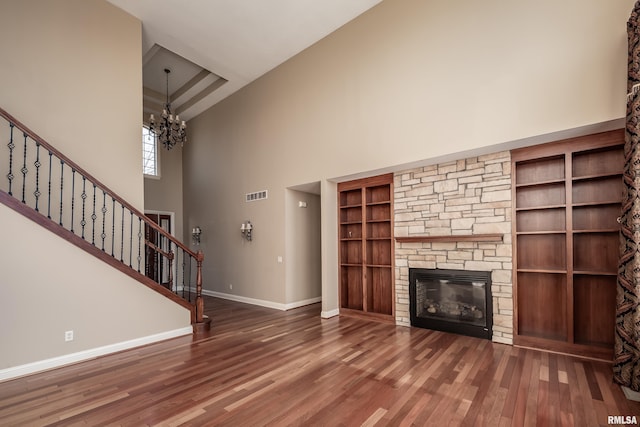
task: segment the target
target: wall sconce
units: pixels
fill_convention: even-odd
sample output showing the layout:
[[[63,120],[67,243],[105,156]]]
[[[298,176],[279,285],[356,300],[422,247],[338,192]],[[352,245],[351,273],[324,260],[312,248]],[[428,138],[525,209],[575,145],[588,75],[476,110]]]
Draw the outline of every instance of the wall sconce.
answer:
[[[201,228],[198,226],[197,226],[192,229],[193,244],[199,245],[200,243],[200,239],[202,232]]]
[[[244,237],[249,241],[253,240],[252,239],[252,231],[253,227],[249,220],[241,224],[241,232]]]

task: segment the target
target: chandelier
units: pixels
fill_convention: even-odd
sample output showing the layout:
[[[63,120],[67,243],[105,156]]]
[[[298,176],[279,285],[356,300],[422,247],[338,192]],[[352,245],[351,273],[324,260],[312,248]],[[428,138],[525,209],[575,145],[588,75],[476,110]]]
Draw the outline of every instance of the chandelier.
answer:
[[[180,121],[179,115],[174,116],[171,111],[171,108],[169,96],[169,76],[170,70],[166,67],[164,71],[166,74],[166,102],[163,109],[160,122],[156,123],[155,118],[153,114],[150,115],[149,124],[149,129],[168,150],[172,149],[178,142],[182,147],[186,139],[186,125],[185,121]]]

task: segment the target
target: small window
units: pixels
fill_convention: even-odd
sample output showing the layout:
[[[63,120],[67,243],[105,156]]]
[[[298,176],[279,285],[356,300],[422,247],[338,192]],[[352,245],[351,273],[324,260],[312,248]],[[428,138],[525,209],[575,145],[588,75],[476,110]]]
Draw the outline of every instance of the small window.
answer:
[[[142,141],[143,163],[143,172],[145,175],[158,176],[157,157],[157,144],[155,135],[150,131],[148,127],[143,126],[142,131]]]

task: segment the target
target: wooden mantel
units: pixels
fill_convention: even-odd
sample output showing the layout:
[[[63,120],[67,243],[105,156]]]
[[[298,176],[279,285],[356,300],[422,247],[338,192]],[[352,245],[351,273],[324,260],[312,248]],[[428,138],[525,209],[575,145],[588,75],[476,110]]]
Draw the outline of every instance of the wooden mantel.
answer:
[[[395,240],[400,243],[412,243],[435,242],[494,242],[503,240],[503,234],[477,234],[475,235],[437,235],[403,236],[396,237]]]

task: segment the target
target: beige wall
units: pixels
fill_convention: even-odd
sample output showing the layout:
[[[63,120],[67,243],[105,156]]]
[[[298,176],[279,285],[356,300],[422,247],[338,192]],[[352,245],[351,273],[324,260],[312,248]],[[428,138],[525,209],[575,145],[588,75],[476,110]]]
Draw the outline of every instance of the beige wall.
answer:
[[[182,149],[178,146],[169,151],[161,145],[158,148],[158,160],[160,167],[160,173],[159,177],[145,177],[144,182],[144,201],[145,211],[168,212],[174,213],[175,224],[172,224],[172,232],[179,240],[184,241],[188,246],[190,243],[190,234],[183,234],[182,165]],[[187,236],[188,240],[182,237]]]
[[[473,1],[387,0],[190,122],[191,141],[184,151],[185,211],[208,218],[206,231],[213,238],[203,246],[209,262],[205,268],[205,288],[227,292],[231,282],[235,292],[248,297],[284,302],[285,273],[275,259],[286,250],[285,188],[316,181],[322,181],[322,235],[323,311],[337,309],[337,281],[335,215],[332,181],[441,161],[500,151],[511,146],[552,139],[554,135],[568,130],[595,131],[624,116],[626,61],[626,23],[634,1],[604,2],[599,0],[520,2],[505,0]],[[249,245],[242,241],[237,230],[241,221],[249,218],[257,227],[255,241]],[[253,204],[243,202],[245,192],[269,189],[270,200]]]
[[[313,300],[321,297],[321,246],[320,235],[321,227],[320,204],[321,200],[319,195],[306,192],[288,189],[285,195],[286,206],[285,217],[286,228],[285,277],[286,288],[285,293],[285,303],[292,304]]]
[[[2,107],[139,209],[143,205],[143,183],[141,171],[140,124],[139,116],[142,108],[141,77],[141,25],[139,21],[103,0],[3,1],[0,17],[0,50],[2,54],[0,67]]]
[[[4,369],[138,339],[190,326],[190,312],[183,308],[53,234],[0,204],[0,233],[5,241],[12,242],[12,250],[2,254],[3,265],[0,292],[0,340],[3,344],[0,359],[0,379]],[[64,332],[74,330],[74,341],[64,342]]]
[[[140,116],[142,107],[141,50],[141,22],[102,0],[2,1],[0,17],[0,90],[2,107],[139,209],[143,209],[143,180],[141,168]],[[189,325],[188,312],[181,308],[169,308],[163,300],[150,295],[146,288],[109,269],[65,242],[3,207],[0,211],[1,236],[0,259],[2,270],[0,305],[0,369],[143,337],[162,331],[175,330]],[[76,339],[71,343],[64,343],[63,333],[67,328],[76,330]]]

